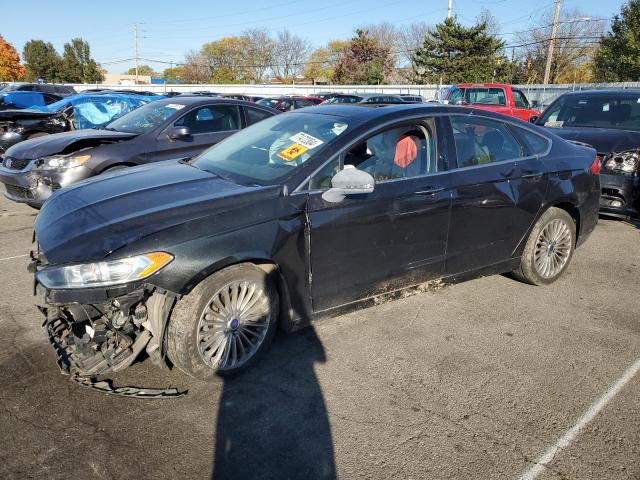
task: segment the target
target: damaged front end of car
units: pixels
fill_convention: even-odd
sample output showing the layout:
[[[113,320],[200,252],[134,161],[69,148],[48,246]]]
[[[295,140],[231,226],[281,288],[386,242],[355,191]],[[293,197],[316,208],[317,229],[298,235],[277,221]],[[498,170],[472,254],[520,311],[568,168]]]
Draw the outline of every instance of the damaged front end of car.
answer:
[[[140,389],[126,387],[119,392],[107,386],[97,384],[93,381],[96,377],[121,371],[129,366],[144,353],[154,363],[162,368],[167,367],[164,346],[165,327],[172,308],[179,296],[146,283],[144,279],[167,265],[173,259],[171,255],[161,252],[107,262],[51,267],[42,253],[32,253],[32,261],[29,268],[36,276],[35,287],[38,308],[45,316],[44,331],[55,353],[57,362],[62,373],[70,375],[82,385],[91,385],[100,390],[127,396],[169,396],[166,390]],[[79,288],[81,282],[85,282],[90,288]],[[121,283],[136,277],[140,280]]]
[[[634,149],[626,151],[607,154],[602,156],[601,181],[602,192],[600,206],[601,213],[625,218],[638,216],[640,208],[640,150]]]

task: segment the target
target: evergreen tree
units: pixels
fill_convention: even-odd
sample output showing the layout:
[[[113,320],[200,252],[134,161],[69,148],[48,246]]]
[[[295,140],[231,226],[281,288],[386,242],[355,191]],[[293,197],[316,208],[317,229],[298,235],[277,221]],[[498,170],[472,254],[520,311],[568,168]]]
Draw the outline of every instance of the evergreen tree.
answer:
[[[436,25],[435,29],[428,32],[421,47],[416,50],[412,58],[412,65],[416,78],[422,83],[436,83],[487,82],[491,81],[500,82],[509,82],[512,74],[512,63],[501,53],[505,43],[487,32],[487,24],[482,22],[471,27],[464,27],[454,18],[448,18],[443,23]]]
[[[601,39],[600,45],[595,55],[594,66],[596,81],[616,82],[621,81],[640,81],[640,0],[632,0],[623,7],[620,15],[616,15],[612,21],[611,31]]]
[[[23,57],[25,61],[25,66],[27,70],[26,77],[27,81],[35,81],[39,76],[48,82],[60,82],[62,79],[62,59],[51,43],[40,40],[30,40],[25,45],[23,49]]]
[[[71,83],[96,83],[101,81],[104,77],[99,65],[91,57],[89,43],[79,38],[75,38],[69,43],[65,43],[62,61],[62,80]]]

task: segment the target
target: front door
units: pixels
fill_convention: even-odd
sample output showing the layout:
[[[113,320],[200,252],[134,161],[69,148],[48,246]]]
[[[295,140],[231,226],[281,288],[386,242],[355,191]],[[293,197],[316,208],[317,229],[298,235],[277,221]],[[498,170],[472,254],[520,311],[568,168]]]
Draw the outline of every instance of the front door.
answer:
[[[147,154],[149,161],[156,161],[187,158],[191,158],[224,139],[241,128],[241,120],[239,107],[235,105],[207,105],[197,107],[187,112],[158,136],[155,150]],[[171,129],[178,126],[189,127],[190,135],[176,139],[169,138],[168,133]]]
[[[311,291],[314,311],[319,311],[401,288],[443,274],[449,218],[450,196],[447,173],[440,171],[434,121],[426,120],[414,125],[405,125],[382,131],[351,147],[322,170],[311,180],[308,204]],[[330,184],[330,178],[345,164],[352,165],[371,174],[377,182],[372,194],[348,196],[341,203],[329,203],[322,199],[322,193]]]

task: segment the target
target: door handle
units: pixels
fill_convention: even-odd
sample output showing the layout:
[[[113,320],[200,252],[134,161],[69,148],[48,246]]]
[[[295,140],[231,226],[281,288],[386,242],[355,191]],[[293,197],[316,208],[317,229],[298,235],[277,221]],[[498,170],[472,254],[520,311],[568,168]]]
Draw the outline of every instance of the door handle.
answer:
[[[428,187],[424,190],[423,190],[415,192],[415,195],[426,196],[434,195],[444,190],[444,187]]]

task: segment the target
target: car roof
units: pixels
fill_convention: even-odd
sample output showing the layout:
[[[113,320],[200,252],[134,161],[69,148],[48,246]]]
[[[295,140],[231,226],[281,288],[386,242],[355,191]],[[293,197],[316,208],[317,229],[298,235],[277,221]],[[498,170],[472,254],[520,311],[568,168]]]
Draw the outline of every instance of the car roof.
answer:
[[[573,96],[582,96],[586,95],[591,96],[609,96],[613,95],[627,97],[636,97],[640,96],[640,89],[636,88],[630,89],[614,89],[582,90],[570,92],[565,93],[564,95]]]
[[[255,103],[237,99],[221,97],[195,95],[193,96],[176,96],[154,101],[153,104],[183,104],[188,106],[204,104],[220,104],[239,105],[243,105],[271,110],[269,107],[265,107]]]
[[[341,93],[336,96],[356,96],[364,98],[368,98],[382,96],[386,96],[399,97],[399,95],[398,94],[390,93],[384,93],[358,92],[355,92],[351,93]]]

